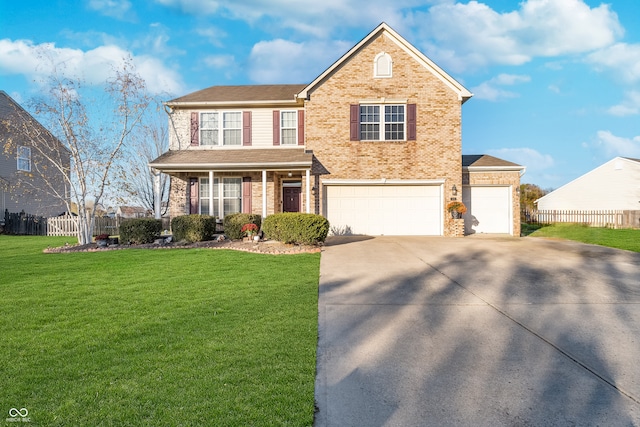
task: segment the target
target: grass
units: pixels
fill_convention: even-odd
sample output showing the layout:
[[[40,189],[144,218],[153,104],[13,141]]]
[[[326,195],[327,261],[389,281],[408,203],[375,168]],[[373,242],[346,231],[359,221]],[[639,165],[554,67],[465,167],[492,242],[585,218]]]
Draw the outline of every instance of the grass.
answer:
[[[553,224],[555,225],[545,226],[529,234],[534,237],[548,237],[559,238],[627,250],[636,252],[640,252],[640,230],[634,229],[620,229],[598,228],[577,224]]]
[[[10,408],[27,408],[33,425],[244,426],[309,426],[313,424],[315,361],[317,339],[317,292],[320,254],[276,256],[206,249],[163,250],[129,250],[94,253],[42,254],[43,247],[63,245],[68,238],[0,236],[0,252],[3,266],[0,281],[1,302],[0,410],[6,414]]]

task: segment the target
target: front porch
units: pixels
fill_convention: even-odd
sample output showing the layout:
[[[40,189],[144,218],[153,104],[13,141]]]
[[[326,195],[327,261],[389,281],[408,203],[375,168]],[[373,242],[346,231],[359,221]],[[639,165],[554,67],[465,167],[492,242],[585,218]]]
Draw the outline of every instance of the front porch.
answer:
[[[273,213],[286,212],[296,212],[315,213],[319,210],[319,202],[315,196],[319,177],[312,174],[312,154],[300,149],[271,149],[255,150],[238,149],[234,150],[191,150],[166,153],[149,165],[157,171],[168,174],[172,177],[170,190],[169,211],[171,217],[189,214],[203,214],[216,216],[222,218],[227,214],[239,212],[259,214],[265,217]]]

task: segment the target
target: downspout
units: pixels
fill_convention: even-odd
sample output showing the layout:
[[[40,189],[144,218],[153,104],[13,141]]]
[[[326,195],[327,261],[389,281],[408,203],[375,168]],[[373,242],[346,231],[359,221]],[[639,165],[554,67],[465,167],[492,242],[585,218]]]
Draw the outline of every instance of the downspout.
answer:
[[[176,129],[175,123],[173,117],[173,109],[165,103],[163,105],[165,113],[168,115],[171,126],[175,135],[176,140],[178,144],[178,150],[182,150],[180,137]],[[171,150],[171,147],[169,147],[169,150]]]

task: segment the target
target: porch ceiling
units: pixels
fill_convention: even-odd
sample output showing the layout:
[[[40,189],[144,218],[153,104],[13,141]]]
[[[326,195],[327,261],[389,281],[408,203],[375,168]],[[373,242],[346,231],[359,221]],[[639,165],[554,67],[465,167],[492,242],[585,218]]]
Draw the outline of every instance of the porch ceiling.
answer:
[[[148,164],[149,166],[163,172],[196,171],[207,171],[270,170],[303,170],[310,169],[312,164],[312,154],[307,152],[303,149],[283,148],[275,148],[273,149],[230,149],[190,150],[168,151]]]

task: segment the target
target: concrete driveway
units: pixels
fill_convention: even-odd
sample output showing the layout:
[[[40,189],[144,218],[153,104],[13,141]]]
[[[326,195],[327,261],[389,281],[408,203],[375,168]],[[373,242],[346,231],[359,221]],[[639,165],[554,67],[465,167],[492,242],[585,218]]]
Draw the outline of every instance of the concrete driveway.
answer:
[[[321,259],[318,362],[316,384],[316,426],[515,426],[586,425],[629,426],[640,425],[640,254],[569,242],[527,238],[471,237],[457,239],[420,237],[330,238]]]

